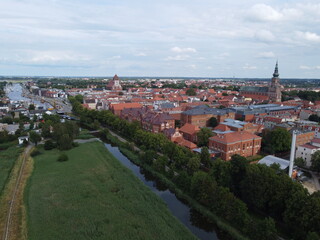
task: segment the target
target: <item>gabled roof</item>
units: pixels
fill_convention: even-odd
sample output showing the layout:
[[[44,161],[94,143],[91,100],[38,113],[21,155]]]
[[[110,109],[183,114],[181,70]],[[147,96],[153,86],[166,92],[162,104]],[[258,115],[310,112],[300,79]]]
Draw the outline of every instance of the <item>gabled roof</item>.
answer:
[[[198,132],[199,130],[200,132],[200,128],[197,126],[192,124],[186,123],[185,125],[181,127],[179,131],[185,133],[192,135]]]
[[[213,129],[215,130],[219,130],[224,132],[225,131],[230,131],[231,130],[227,125],[223,124],[220,124]]]
[[[220,134],[216,136],[211,137],[210,140],[213,141],[222,142],[220,143],[228,144],[236,142],[240,142],[250,140],[256,139],[260,139],[262,138],[258,136],[249,132],[243,131],[239,132],[233,132],[224,134]]]

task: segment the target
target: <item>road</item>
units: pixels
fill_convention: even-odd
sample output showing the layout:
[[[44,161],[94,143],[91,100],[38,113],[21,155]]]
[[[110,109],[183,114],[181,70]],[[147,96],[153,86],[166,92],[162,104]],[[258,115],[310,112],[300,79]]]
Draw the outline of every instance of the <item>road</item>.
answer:
[[[24,87],[23,90],[23,92],[28,98],[33,99],[38,101],[42,101],[43,100],[53,106],[56,106],[58,110],[67,113],[71,113],[72,111],[72,107],[68,100],[69,99],[56,98],[52,98],[42,97],[35,95],[31,93]]]
[[[19,190],[23,190],[19,188],[21,181],[21,177],[23,174],[25,167],[27,158],[28,158],[33,145],[28,145],[22,154],[23,154],[23,160],[19,170],[19,172],[12,195],[10,199],[11,199],[8,206],[8,213],[6,219],[5,227],[3,237],[2,239],[4,240],[8,240],[10,236],[10,230],[12,222],[13,210],[15,203],[16,197]]]

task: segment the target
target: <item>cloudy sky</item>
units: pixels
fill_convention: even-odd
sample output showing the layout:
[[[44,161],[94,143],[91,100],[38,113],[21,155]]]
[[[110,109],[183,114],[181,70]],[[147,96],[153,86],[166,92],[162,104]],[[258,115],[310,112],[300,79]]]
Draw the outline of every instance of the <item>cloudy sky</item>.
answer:
[[[81,76],[110,76],[116,73],[120,76],[165,76],[208,77],[254,77],[267,78],[271,77],[276,60],[279,60],[280,78],[320,78],[320,0],[264,0],[260,1],[246,0],[237,1],[231,0],[161,0],[157,1],[145,0],[76,0],[0,0],[0,75]]]

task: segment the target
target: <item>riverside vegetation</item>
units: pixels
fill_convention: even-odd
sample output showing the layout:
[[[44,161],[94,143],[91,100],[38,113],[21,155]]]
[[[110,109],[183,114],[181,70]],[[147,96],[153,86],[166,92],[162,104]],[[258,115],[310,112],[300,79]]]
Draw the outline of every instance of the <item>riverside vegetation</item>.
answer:
[[[133,142],[145,152],[140,160],[151,167],[167,179],[171,181],[186,194],[220,218],[228,222],[230,227],[234,227],[251,239],[277,239],[279,235],[289,236],[294,239],[318,239],[320,231],[320,197],[318,193],[310,195],[301,185],[292,181],[286,174],[272,168],[262,165],[249,164],[246,158],[237,155],[233,156],[230,162],[218,161],[212,162],[208,160],[205,147],[200,157],[188,150],[172,143],[163,134],[155,134],[142,130],[138,122],[129,122],[114,115],[109,111],[100,111],[84,109],[75,98],[69,98],[73,105],[73,110],[80,118],[81,123],[90,126],[94,121],[98,121],[105,126],[117,132],[128,140]],[[160,152],[163,156],[156,156]],[[165,167],[170,168],[168,172]],[[255,213],[250,215],[249,211]]]

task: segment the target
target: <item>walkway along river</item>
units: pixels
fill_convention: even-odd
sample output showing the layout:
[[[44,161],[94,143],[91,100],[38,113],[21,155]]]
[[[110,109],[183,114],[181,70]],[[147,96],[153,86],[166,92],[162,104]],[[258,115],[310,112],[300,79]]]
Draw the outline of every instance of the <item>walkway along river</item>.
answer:
[[[216,233],[215,225],[209,222],[205,219],[198,213],[180,200],[164,186],[158,182],[156,180],[154,177],[147,173],[141,168],[133,163],[125,156],[121,153],[118,147],[105,143],[105,147],[125,166],[131,170],[134,174],[136,176],[156,194],[166,203],[171,213],[178,219],[196,236],[200,239],[205,240],[217,240],[219,239]]]

